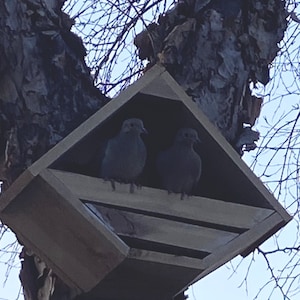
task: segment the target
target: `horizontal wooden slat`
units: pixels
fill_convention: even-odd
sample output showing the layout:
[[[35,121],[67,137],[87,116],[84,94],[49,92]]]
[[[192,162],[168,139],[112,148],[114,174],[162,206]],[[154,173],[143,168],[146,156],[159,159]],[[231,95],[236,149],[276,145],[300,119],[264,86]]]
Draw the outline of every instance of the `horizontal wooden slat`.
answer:
[[[190,197],[184,200],[180,200],[180,195],[172,194],[168,195],[166,191],[145,187],[141,189],[136,189],[134,193],[129,193],[129,186],[124,184],[116,184],[116,191],[113,191],[109,182],[105,182],[101,179],[72,173],[55,170],[49,170],[59,179],[80,199],[129,209],[133,209],[156,214],[202,222],[244,229],[252,228],[256,223],[260,222],[273,213],[272,210],[231,203],[195,196]]]
[[[158,263],[164,265],[166,268],[168,265],[181,267],[185,269],[187,268],[192,269],[199,270],[201,273],[204,269],[203,260],[201,259],[192,258],[183,256],[173,255],[151,251],[131,248],[129,252],[128,257],[129,259],[146,261],[150,263]]]
[[[275,227],[275,233],[280,225],[280,228],[285,222],[280,214],[275,213],[269,217],[265,220],[250,230],[242,234],[236,239],[230,242],[207,257],[203,261],[203,265],[205,266],[205,270],[199,276],[192,281],[195,282],[200,279],[207,275],[233,258],[242,253],[247,248],[252,244],[255,244],[257,240],[266,235],[272,236]]]
[[[182,255],[185,253],[185,249],[190,249],[196,251],[209,253],[218,248],[226,244],[238,236],[238,234],[184,223],[158,218],[130,212],[127,212],[111,208],[102,207],[97,204],[96,208],[100,213],[101,220],[116,232],[119,236],[134,239],[150,242],[146,245],[151,248],[151,242],[155,244],[153,246],[155,250],[160,251],[161,246],[163,253],[166,249],[165,245],[170,245],[178,249],[178,255]],[[139,241],[133,241],[134,245]],[[173,251],[171,246],[169,251]]]

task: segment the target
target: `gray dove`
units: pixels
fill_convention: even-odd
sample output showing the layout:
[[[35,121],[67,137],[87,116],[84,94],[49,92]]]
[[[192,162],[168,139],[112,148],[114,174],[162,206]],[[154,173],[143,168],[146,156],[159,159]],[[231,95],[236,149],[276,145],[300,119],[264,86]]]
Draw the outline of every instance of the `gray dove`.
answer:
[[[159,154],[156,163],[156,167],[160,178],[161,186],[169,192],[181,193],[181,198],[182,200],[185,194],[190,195],[192,191],[199,181],[201,173],[201,159],[195,151],[193,147],[195,143],[199,141],[197,131],[191,128],[181,128],[177,133],[174,142],[172,146]]]
[[[108,141],[105,151],[100,171],[100,177],[110,180],[114,191],[115,189],[115,181],[127,183],[130,183],[130,192],[134,192],[134,182],[142,172],[145,165],[147,153],[145,145],[141,137],[141,133],[148,133],[144,127],[142,120],[136,118],[132,118],[124,121],[118,135]]]

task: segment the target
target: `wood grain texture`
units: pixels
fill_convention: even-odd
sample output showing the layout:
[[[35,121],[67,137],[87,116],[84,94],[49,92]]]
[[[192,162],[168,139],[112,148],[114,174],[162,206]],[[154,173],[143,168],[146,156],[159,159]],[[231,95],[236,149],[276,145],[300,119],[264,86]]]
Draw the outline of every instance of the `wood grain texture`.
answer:
[[[116,269],[101,282],[89,293],[79,296],[77,300],[94,300],[99,299],[99,295],[105,299],[141,300],[142,299],[150,300],[157,299],[170,299],[179,292],[184,287],[188,285],[191,280],[202,272],[201,265],[201,260],[192,259],[165,254],[158,254],[154,252],[131,249],[128,258],[121,263]]]
[[[102,207],[98,205],[96,207],[101,215],[101,219],[121,237],[131,238],[130,239],[134,245],[139,243],[139,241],[148,241],[147,246],[151,248],[151,243],[155,244],[155,248],[158,252],[164,245],[173,246],[169,248],[182,248],[182,253],[185,249],[210,253],[229,242],[238,236],[238,234],[224,231],[207,228],[200,226],[183,223],[145,215],[136,213],[122,211],[117,209]]]
[[[24,244],[51,267],[60,278],[64,280],[68,285],[87,291],[94,287],[102,278],[124,260],[129,250],[129,249],[118,237],[111,232],[101,223],[88,213],[80,201],[74,197],[68,189],[49,172],[45,170],[29,185],[24,190],[3,212],[1,216],[4,220],[14,231]]]
[[[231,146],[199,108],[167,72],[161,66],[155,66],[140,79],[92,116],[23,173],[11,188],[0,199],[0,216],[37,255],[41,257],[69,285],[85,291],[97,285],[103,296],[119,298],[124,293],[124,299],[135,299],[129,295],[135,287],[138,290],[136,300],[141,298],[143,291],[150,291],[149,299],[159,298],[160,291],[155,288],[161,289],[167,298],[182,289],[196,278],[201,278],[239,254],[246,255],[290,220],[290,216],[240,158]],[[164,144],[164,140],[170,138],[176,126],[187,125],[196,129],[204,143],[203,149],[195,149],[204,155],[206,165],[204,169],[203,184],[209,186],[205,194],[201,194],[201,179],[198,194],[207,197],[193,196],[181,201],[179,196],[156,188],[155,177],[150,171],[150,186],[137,189],[134,194],[129,193],[129,185],[117,184],[116,191],[112,191],[110,183],[94,177],[50,169],[46,169],[56,162],[72,148],[85,142],[88,134],[91,142],[100,133],[105,133],[112,123],[114,127],[123,117],[132,112],[145,116],[150,128],[159,134],[160,144],[153,148],[153,158]],[[96,218],[81,202],[100,205],[101,218]],[[169,105],[176,106],[176,115],[165,129],[165,113],[169,113]],[[156,111],[164,107],[157,124],[151,128]],[[171,278],[170,286],[163,282],[163,278]],[[132,272],[125,280],[121,278]],[[120,281],[118,291],[115,284]],[[165,131],[160,133],[162,126]]]
[[[117,189],[113,193],[109,182],[105,182],[101,179],[78,174],[54,170],[49,170],[67,186],[78,198],[96,203],[100,203],[122,208],[142,211],[145,213],[152,213],[169,217],[176,217],[193,221],[204,222],[243,229],[250,228],[273,213],[273,211],[269,209],[258,208],[200,197],[192,196],[182,202],[179,195],[172,194],[168,195],[166,191],[145,187],[136,190],[134,194],[129,193],[129,186],[124,184],[117,184]]]
[[[255,244],[263,235],[265,239],[271,236],[274,232],[274,227],[277,232],[277,226],[282,224],[284,222],[280,214],[275,213],[262,222],[253,227],[252,229],[242,234],[236,239],[220,248],[202,261],[206,269],[198,277],[193,280],[193,283],[204,277],[236,256],[243,253],[246,248],[247,250],[248,245]]]
[[[228,175],[221,173],[223,178],[230,175],[234,180],[238,179],[242,184],[237,184],[234,188],[239,193],[239,197],[242,198],[246,189],[249,189],[249,193],[253,195],[252,200],[243,201],[252,206],[252,204],[259,205],[259,201],[268,203],[267,207],[276,209],[287,223],[291,218],[279,203],[240,158],[232,147],[198,107],[162,66],[154,65],[141,79],[136,82],[92,116],[31,166],[29,170],[35,177],[42,169],[47,167],[55,161],[63,154],[84,138],[88,133],[92,131],[103,122],[107,119],[111,117],[116,113],[137,94],[144,89],[151,94],[157,90],[158,94],[163,93],[161,100],[162,102],[164,97],[177,100],[174,102],[182,102],[185,109],[195,119],[196,127],[204,136],[209,142],[210,147],[220,163],[223,161]],[[232,202],[239,202],[241,199],[232,199]],[[233,196],[235,191],[233,189]]]

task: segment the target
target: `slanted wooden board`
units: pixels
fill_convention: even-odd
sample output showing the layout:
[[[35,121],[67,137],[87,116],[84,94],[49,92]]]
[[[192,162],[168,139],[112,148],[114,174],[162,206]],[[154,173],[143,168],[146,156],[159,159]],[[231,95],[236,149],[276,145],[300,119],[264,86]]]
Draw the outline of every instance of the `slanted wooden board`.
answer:
[[[166,191],[145,187],[136,190],[133,194],[129,193],[129,186],[124,184],[117,184],[116,191],[112,192],[110,183],[98,178],[56,170],[50,169],[48,170],[66,185],[79,199],[93,203],[104,204],[114,207],[119,207],[125,210],[127,209],[132,210],[141,211],[145,214],[152,213],[170,218],[184,219],[200,223],[207,223],[239,229],[248,229],[272,214],[274,210],[248,206],[195,196],[192,196],[181,202],[180,195],[172,194],[168,195]]]
[[[45,169],[24,189],[22,194],[16,197],[10,205],[1,212],[1,219],[11,227],[24,244],[43,260],[49,267],[54,269],[56,274],[70,286],[81,291],[88,291],[98,283],[108,273],[124,260],[128,253],[129,247],[90,214],[78,199],[55,177]]]
[[[195,103],[191,99],[177,83],[168,72],[161,73],[161,79],[165,81],[171,87],[173,91],[181,100],[192,115],[194,115],[201,127],[202,131],[206,131],[206,134],[214,143],[213,149],[218,149],[221,155],[223,160],[230,161],[227,165],[230,168],[234,169],[235,176],[231,178],[234,181],[239,179],[240,177],[245,178],[247,187],[257,191],[277,210],[285,222],[289,222],[291,220],[291,216],[286,211],[267,189],[264,185],[239,156],[237,153],[220,132],[208,119]],[[231,173],[229,168],[227,173]],[[238,185],[236,188],[240,188]]]
[[[213,200],[194,196],[182,201],[179,195],[166,195],[166,191],[144,187],[136,190],[134,194],[129,193],[129,185],[123,184],[118,184],[113,192],[110,183],[98,178],[50,169],[50,171],[73,191],[78,198],[99,205],[95,205],[99,210],[102,220],[120,236],[128,236],[137,239],[160,243],[167,243],[172,244],[174,248],[183,246],[189,249],[207,252],[201,264],[206,266],[204,271],[201,271],[197,277],[199,279],[206,275],[232,258],[248,249],[252,249],[258,240],[265,239],[274,233],[284,222],[281,215],[272,210]],[[194,223],[208,221],[208,217],[211,225],[215,223],[224,226],[224,231],[215,230],[211,231],[207,228],[201,233],[201,226],[192,225],[188,222]],[[234,228],[243,229],[245,233],[233,234]],[[227,240],[223,240],[218,246],[218,236]],[[173,217],[177,217],[177,221],[173,221]],[[176,224],[184,221],[181,226]],[[197,239],[202,240],[197,245]],[[208,240],[204,232],[208,233]]]
[[[96,209],[100,212],[102,220],[112,228],[117,235],[126,240],[134,245],[145,244],[149,247],[153,244],[156,248],[169,246],[168,249],[183,249],[178,251],[178,255],[184,255],[184,251],[189,252],[191,249],[195,254],[193,255],[201,256],[201,252],[210,253],[237,237],[237,233],[228,232],[191,224],[164,219],[157,217],[149,216],[139,213],[126,212],[119,209],[114,209],[96,205]]]
[[[255,244],[257,241],[262,239],[265,240],[272,235],[282,226],[283,222],[282,217],[277,213],[275,213],[269,217],[246,232],[242,234],[236,239],[220,248],[211,255],[206,257],[203,261],[203,265],[205,265],[205,270],[197,277],[192,281],[195,282],[204,277],[236,256],[244,252],[247,248],[247,244]],[[255,249],[251,249],[252,252]]]
[[[16,232],[20,240],[43,260],[69,285],[81,292],[91,290],[94,299],[106,296],[113,300],[122,299],[129,300],[170,298],[193,281],[203,277],[238,254],[246,255],[290,220],[290,216],[245,164],[230,145],[169,74],[161,66],[153,66],[144,76],[97,112],[25,171],[0,198],[0,218]],[[149,132],[146,142],[148,157],[142,180],[144,187],[131,195],[128,185],[117,185],[116,191],[112,191],[110,184],[98,178],[100,163],[96,164],[89,148],[100,139],[99,147],[91,150],[96,153],[106,139],[116,135],[123,120],[130,117],[138,117],[143,120]],[[181,201],[180,195],[168,194],[160,188],[154,168],[157,153],[171,144],[178,127],[194,127],[203,141],[201,146],[195,145],[195,149],[203,159],[203,174],[193,196]],[[68,171],[67,163],[76,161],[78,156],[84,156],[80,167]],[[96,217],[86,206],[99,207]],[[90,169],[89,162],[95,167]],[[119,225],[122,218],[126,221]]]
[[[124,108],[129,103],[133,101],[132,99],[140,95],[141,99],[134,100],[136,105],[141,101],[144,95],[155,95],[159,96],[161,90],[165,91],[160,100],[162,103],[167,100],[172,100],[171,102],[181,103],[194,119],[193,123],[201,133],[203,133],[209,141],[209,151],[215,154],[215,159],[219,165],[225,164],[227,166],[219,171],[223,172],[225,168],[227,175],[222,177],[229,182],[234,182],[242,177],[241,183],[231,187],[234,196],[234,188],[242,197],[246,187],[250,191],[245,195],[246,201],[259,203],[265,201],[269,204],[268,208],[274,208],[281,214],[283,219],[288,222],[291,218],[273,196],[269,192],[255,175],[249,169],[221,134],[209,121],[205,115],[168,73],[162,66],[153,66],[145,75],[115,98],[87,120],[30,167],[29,171],[34,177],[43,169],[48,167],[80,141],[88,134],[93,132],[102,123],[111,118]],[[233,196],[230,202],[238,202]],[[235,178],[228,181],[229,175]],[[253,194],[252,199],[248,199],[250,194]],[[223,180],[219,180],[220,185]],[[252,203],[244,203],[250,205]],[[214,151],[211,150],[218,149]]]
[[[81,300],[94,300],[99,299],[99,295],[105,299],[141,300],[142,299],[148,300],[159,299],[171,299],[180,291],[181,287],[187,286],[191,280],[202,272],[202,261],[198,259],[194,259],[180,256],[165,254],[142,250],[131,249],[127,259],[122,262],[114,271],[102,281],[90,292],[77,298]]]
[[[180,96],[176,91],[174,91],[173,87],[169,85],[168,81],[162,80],[161,81],[161,76],[154,78],[152,82],[144,87],[139,91],[140,93],[164,98],[173,100],[177,101],[181,101],[181,97]]]

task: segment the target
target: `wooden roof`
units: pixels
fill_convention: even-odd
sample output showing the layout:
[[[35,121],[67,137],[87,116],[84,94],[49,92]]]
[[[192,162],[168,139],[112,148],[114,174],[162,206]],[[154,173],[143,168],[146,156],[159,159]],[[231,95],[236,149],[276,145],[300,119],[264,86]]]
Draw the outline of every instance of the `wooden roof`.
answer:
[[[21,241],[43,259],[65,282],[79,292],[89,292],[88,299],[107,296],[111,299],[134,299],[160,297],[171,297],[193,282],[201,278],[239,254],[246,255],[292,219],[285,210],[242,160],[221,134],[209,121],[198,107],[168,73],[165,69],[155,65],[146,74],[98,111],[26,170],[0,198],[0,218],[14,230]],[[129,117],[141,117],[150,134],[145,140],[149,154],[141,189],[131,195],[127,185],[117,185],[116,191],[112,191],[110,184],[97,177],[97,153],[101,147],[103,140],[117,133],[123,120]],[[166,191],[160,189],[156,179],[153,163],[157,152],[170,144],[177,129],[183,126],[193,127],[198,131],[202,144],[196,148],[203,160],[203,174],[195,195],[182,201],[179,195],[168,195]]]

